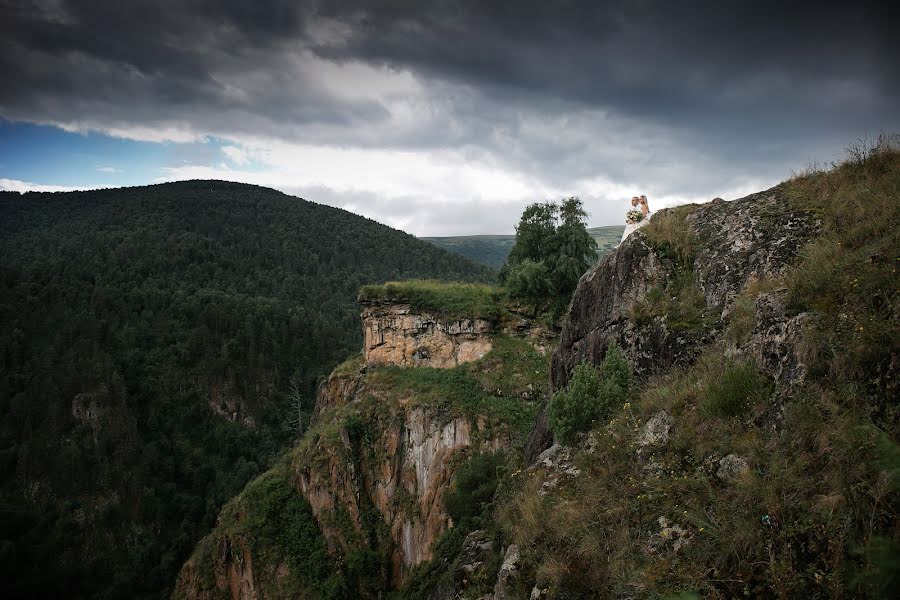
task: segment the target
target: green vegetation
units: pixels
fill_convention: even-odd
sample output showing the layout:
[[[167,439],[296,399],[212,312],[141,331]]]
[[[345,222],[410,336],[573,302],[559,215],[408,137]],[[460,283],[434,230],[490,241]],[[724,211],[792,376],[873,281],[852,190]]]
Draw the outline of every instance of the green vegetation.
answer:
[[[363,283],[413,277],[486,282],[493,272],[407,235],[352,214],[254,186],[212,181],[195,181],[143,187],[68,193],[0,193],[0,503],[2,571],[12,596],[134,598],[167,596],[180,567],[196,543],[211,528],[222,505],[269,465],[297,431],[284,425],[298,416],[291,399],[304,400],[308,415],[317,381],[362,344],[355,293]]]
[[[547,310],[557,318],[567,305],[580,278],[596,259],[596,245],[586,231],[585,220],[587,215],[579,199],[573,197],[564,200],[558,205],[554,203],[532,204],[525,209],[516,230],[516,241],[500,273],[500,278],[511,296],[527,303],[536,310]]]
[[[204,578],[200,583],[205,592],[216,595],[214,579],[216,550],[224,544],[236,545],[247,544],[259,569],[268,564],[285,564],[289,570],[288,577],[277,577],[278,592],[284,595],[290,593],[324,599],[338,599],[347,597],[347,583],[328,554],[310,506],[291,483],[290,465],[282,459],[277,465],[248,484],[244,490],[223,508],[219,524],[214,532],[201,541],[192,558],[197,572]]]
[[[646,226],[641,230],[655,250],[658,256],[674,261],[679,268],[686,271],[692,270],[695,257],[695,248],[696,242],[693,234],[686,221],[687,217],[696,210],[697,205],[684,205],[669,209],[654,216]]]
[[[428,237],[420,238],[448,251],[463,256],[480,264],[496,269],[501,268],[514,244],[514,235],[473,235],[471,236]]]
[[[445,504],[447,512],[457,526],[467,531],[488,525],[485,519],[489,517],[489,508],[506,466],[506,458],[503,452],[481,452],[469,458],[456,472],[449,490],[445,496]]]
[[[515,235],[474,235],[470,236],[428,237],[420,238],[446,250],[470,259],[480,264],[499,270],[505,262],[515,242]],[[625,226],[616,225],[587,228],[587,232],[596,243],[598,255],[602,257],[612,251],[619,243]]]
[[[679,331],[695,331],[707,328],[715,323],[716,318],[707,311],[706,302],[691,270],[677,270],[674,275],[663,285],[651,288],[642,300],[631,304],[631,317],[633,322],[639,326],[646,324],[655,317],[665,317],[667,327]]]
[[[890,597],[879,594],[895,576],[896,524],[896,443],[873,434],[860,410],[845,405],[843,395],[822,389],[797,395],[787,405],[778,427],[756,426],[742,419],[710,418],[698,409],[727,366],[721,347],[713,347],[690,369],[674,372],[646,386],[634,401],[613,411],[611,419],[592,433],[590,448],[577,448],[573,463],[582,472],[545,497],[540,496],[541,474],[524,474],[514,479],[509,495],[497,502],[507,538],[526,549],[523,559],[542,585],[550,585],[563,597],[616,596],[640,585],[647,597],[664,597],[677,591],[696,591],[703,597]],[[671,440],[641,461],[635,458],[636,444],[644,423],[662,409],[675,417]],[[719,460],[730,453],[746,458],[749,471],[729,484],[718,477]],[[659,517],[682,529],[688,543],[676,552],[673,546],[677,533],[663,533]],[[760,394],[744,411],[760,420],[771,409]],[[893,455],[894,475],[882,465]]]
[[[816,316],[814,326],[809,329],[805,346],[805,359],[818,375],[824,376],[834,383],[852,381],[864,387],[869,394],[880,399],[879,408],[885,418],[898,419],[895,399],[900,391],[897,357],[900,353],[900,292],[897,284],[900,265],[900,137],[883,135],[872,143],[863,141],[849,148],[848,161],[827,172],[816,171],[787,182],[784,188],[792,202],[799,206],[817,211],[823,222],[824,233],[804,250],[800,262],[787,279],[794,311],[811,311]]]
[[[698,285],[694,267],[696,240],[685,219],[697,208],[694,204],[669,209],[655,216],[642,230],[657,256],[672,263],[675,267],[674,274],[662,285],[649,290],[643,300],[633,304],[631,318],[637,325],[642,325],[657,317],[665,317],[667,327],[677,331],[689,332],[707,329],[715,324],[716,317],[708,313],[705,300]]]
[[[410,406],[423,405],[439,410],[449,418],[462,414],[473,419],[484,418],[488,427],[498,427],[511,430],[517,443],[523,443],[532,423],[537,398],[533,382],[541,378],[546,380],[549,369],[549,356],[540,355],[521,340],[507,342],[499,349],[508,359],[511,355],[508,349],[511,344],[519,345],[521,353],[514,362],[507,362],[489,353],[482,360],[447,369],[425,367],[412,369],[392,366],[371,367],[367,379],[369,389],[383,397],[402,399]]]
[[[380,285],[366,285],[361,287],[358,296],[360,302],[385,302],[408,303],[413,311],[418,313],[425,312],[447,319],[464,318],[498,319],[502,312],[504,293],[501,289],[483,284],[459,283],[448,283],[431,280],[413,280],[393,281]]]
[[[610,346],[604,359],[598,368],[587,362],[579,364],[574,370],[570,381],[566,389],[557,391],[549,404],[548,413],[550,424],[558,440],[566,444],[574,443],[577,435],[605,421],[615,408],[626,402],[632,383],[630,369],[621,352],[616,346]]]
[[[693,366],[673,370],[646,383],[630,403],[619,406],[591,432],[590,442],[572,450],[579,477],[562,478],[554,492],[541,496],[542,474],[528,472],[512,478],[507,495],[497,501],[505,537],[524,549],[522,563],[539,584],[552,587],[559,597],[671,597],[890,598],[897,586],[900,550],[897,517],[900,506],[900,452],[897,395],[898,315],[897,262],[900,255],[900,156],[895,140],[882,138],[876,145],[851,148],[851,159],[828,172],[810,173],[783,184],[796,208],[817,210],[825,229],[780,281],[751,281],[728,318],[724,342],[708,347]],[[744,359],[727,356],[726,344],[745,344],[753,323],[753,302],[759,293],[785,287],[794,311],[810,315],[800,349],[812,369],[805,382],[786,389],[774,400],[772,383]],[[663,255],[684,265],[692,260],[691,240],[675,218],[655,232],[646,226]],[[643,425],[663,409],[674,418],[668,443],[636,453]],[[723,468],[728,465],[745,465],[737,472]]]
[[[706,383],[700,405],[701,412],[709,416],[739,416],[748,410],[753,404],[765,401],[771,394],[773,390],[771,382],[758,372],[751,362],[738,362],[726,361],[724,369],[717,377],[709,379]]]

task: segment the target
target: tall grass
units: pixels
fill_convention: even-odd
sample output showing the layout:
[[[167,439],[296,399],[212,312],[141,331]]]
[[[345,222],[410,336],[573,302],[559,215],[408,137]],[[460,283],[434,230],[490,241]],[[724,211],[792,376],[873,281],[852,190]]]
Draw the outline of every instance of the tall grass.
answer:
[[[861,141],[848,148],[846,160],[831,171],[811,173],[789,181],[785,188],[791,201],[797,206],[816,211],[823,221],[823,234],[803,250],[800,261],[787,277],[792,308],[796,311],[811,311],[817,316],[816,325],[809,330],[804,348],[805,358],[815,372],[838,381],[852,380],[866,387],[883,401],[898,392],[897,380],[900,361],[900,286],[897,271],[900,266],[900,137],[881,136],[872,142]]]
[[[709,416],[737,416],[746,412],[754,403],[766,400],[773,390],[771,382],[758,372],[751,362],[735,361],[727,361],[719,376],[706,380],[700,405],[701,412]]]

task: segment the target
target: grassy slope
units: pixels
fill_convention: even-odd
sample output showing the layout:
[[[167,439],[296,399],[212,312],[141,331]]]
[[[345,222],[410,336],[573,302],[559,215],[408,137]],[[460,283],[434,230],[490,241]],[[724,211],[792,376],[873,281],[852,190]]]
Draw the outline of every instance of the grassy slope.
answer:
[[[479,263],[498,270],[505,261],[514,244],[515,235],[476,235],[474,236],[424,237],[422,239],[430,242],[444,249],[466,257]],[[588,232],[597,243],[599,256],[601,256],[611,251],[619,242],[624,226],[603,226],[599,227],[588,228]]]
[[[897,528],[900,499],[900,456],[897,393],[897,358],[900,353],[900,301],[897,272],[900,251],[900,152],[883,143],[879,149],[853,148],[848,161],[829,172],[810,173],[785,183],[791,201],[820,213],[826,229],[805,251],[784,282],[759,282],[747,288],[728,324],[725,338],[740,343],[748,334],[746,308],[761,290],[787,284],[794,311],[813,315],[800,350],[813,371],[808,382],[783,398],[783,409],[773,409],[769,395],[752,393],[768,385],[746,364],[726,359],[722,345],[711,347],[692,368],[670,373],[647,384],[590,435],[591,443],[576,448],[574,460],[582,475],[565,480],[555,492],[543,498],[537,493],[543,478],[537,473],[516,476],[500,512],[507,538],[525,547],[524,564],[529,576],[565,597],[664,597],[690,591],[708,598],[755,597],[889,597],[898,584],[900,533]],[[642,459],[635,459],[636,443],[642,424],[662,409],[676,419],[670,443]],[[719,459],[731,453],[747,458],[750,470],[729,484],[716,477]],[[682,530],[689,543],[676,553],[671,544],[682,534],[661,528],[660,517]],[[689,239],[667,238],[675,252],[689,250]]]

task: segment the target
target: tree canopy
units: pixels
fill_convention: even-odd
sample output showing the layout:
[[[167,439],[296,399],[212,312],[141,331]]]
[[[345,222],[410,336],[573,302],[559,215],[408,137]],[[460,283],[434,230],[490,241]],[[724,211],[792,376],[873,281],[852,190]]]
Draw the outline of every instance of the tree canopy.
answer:
[[[596,244],[587,230],[586,221],[587,214],[577,196],[563,199],[559,204],[552,202],[530,204],[523,213],[516,229],[515,243],[500,273],[500,278],[511,295],[539,309],[548,308],[557,315],[565,308],[581,276],[597,258]]]

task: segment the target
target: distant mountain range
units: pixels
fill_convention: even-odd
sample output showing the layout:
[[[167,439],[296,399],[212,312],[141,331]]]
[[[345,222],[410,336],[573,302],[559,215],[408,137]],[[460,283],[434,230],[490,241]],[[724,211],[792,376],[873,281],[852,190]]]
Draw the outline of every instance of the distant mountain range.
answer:
[[[471,236],[429,237],[420,238],[451,252],[461,255],[481,264],[497,269],[502,266],[514,243],[515,235],[475,235]],[[598,245],[598,254],[601,256],[611,251],[618,244],[625,226],[602,226],[587,229]]]

